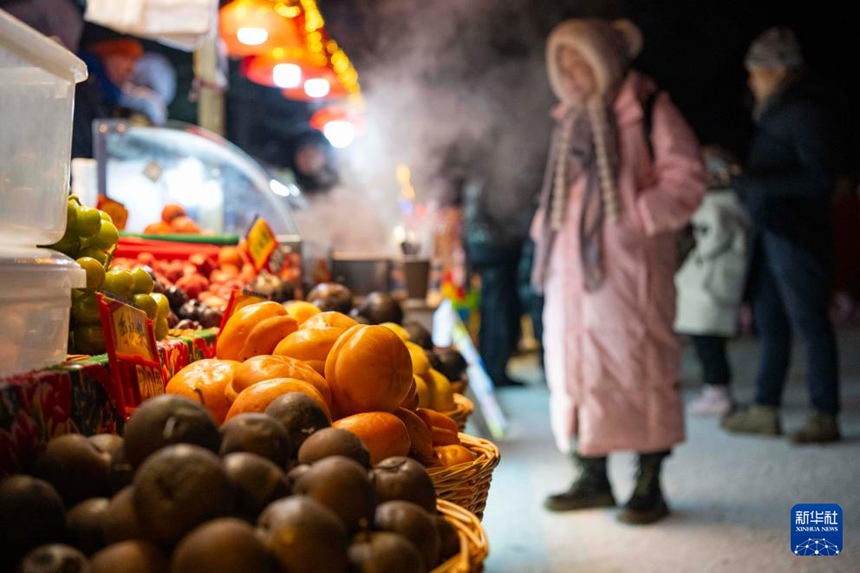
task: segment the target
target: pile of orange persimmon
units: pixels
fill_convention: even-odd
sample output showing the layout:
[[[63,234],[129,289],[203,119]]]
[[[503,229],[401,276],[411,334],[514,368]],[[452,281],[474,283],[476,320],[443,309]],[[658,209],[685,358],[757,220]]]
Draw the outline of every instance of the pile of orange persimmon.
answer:
[[[175,374],[167,384],[166,392],[187,396],[202,403],[219,424],[245,412],[263,412],[277,397],[290,392],[301,392],[313,398],[330,417],[331,425],[355,433],[367,446],[373,463],[391,456],[411,456],[428,467],[450,466],[475,460],[475,454],[461,443],[456,423],[443,412],[455,409],[452,384],[444,375],[432,368],[422,348],[409,340],[407,331],[395,324],[370,325],[360,324],[347,314],[322,310],[307,301],[292,301],[284,304],[267,301],[243,306],[230,316],[216,341],[216,358],[195,361]]]

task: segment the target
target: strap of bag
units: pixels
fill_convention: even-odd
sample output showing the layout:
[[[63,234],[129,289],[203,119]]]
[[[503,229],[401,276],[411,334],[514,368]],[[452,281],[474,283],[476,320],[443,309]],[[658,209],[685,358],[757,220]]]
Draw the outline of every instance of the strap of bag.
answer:
[[[643,114],[643,129],[650,156],[653,160],[655,156],[652,140],[653,120],[653,111],[656,100],[662,90],[653,90],[646,96],[642,102]]]
[[[695,248],[696,243],[693,225],[690,223],[676,232],[676,270],[680,268]],[[662,92],[658,89],[651,92],[642,100],[643,116],[643,129],[650,156],[653,162],[655,157],[654,148],[652,140],[653,120],[653,111],[656,100]]]

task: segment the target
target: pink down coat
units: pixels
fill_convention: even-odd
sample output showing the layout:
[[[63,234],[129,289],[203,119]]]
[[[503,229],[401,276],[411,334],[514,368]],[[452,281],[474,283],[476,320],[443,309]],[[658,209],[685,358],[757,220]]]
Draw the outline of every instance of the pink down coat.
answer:
[[[631,72],[626,78],[613,107],[617,122],[620,159],[618,189],[622,212],[618,223],[604,222],[602,233],[605,282],[597,292],[584,291],[579,251],[579,220],[585,183],[584,176],[572,182],[563,230],[558,233],[550,257],[545,285],[544,338],[546,374],[551,393],[550,404],[552,430],[559,449],[567,454],[574,445],[581,456],[597,456],[620,450],[651,452],[666,450],[685,439],[682,397],[679,384],[680,348],[672,327],[675,313],[675,241],[673,232],[686,225],[699,205],[706,189],[705,173],[696,136],[664,91],[658,96],[653,105],[651,139],[654,161],[645,138],[641,102],[655,86],[647,77]],[[533,236],[537,238],[537,222],[543,220],[543,212],[536,215]]]

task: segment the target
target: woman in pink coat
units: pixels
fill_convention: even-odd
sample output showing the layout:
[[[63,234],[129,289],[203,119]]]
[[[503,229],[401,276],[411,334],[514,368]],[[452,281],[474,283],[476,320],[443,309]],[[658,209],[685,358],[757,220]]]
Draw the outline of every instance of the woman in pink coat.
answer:
[[[589,19],[563,21],[550,35],[547,46],[548,74],[559,103],[552,114],[558,121],[551,148],[541,203],[531,227],[537,250],[532,278],[534,286],[545,294],[544,339],[552,428],[559,450],[573,455],[581,474],[568,491],[546,498],[546,508],[556,511],[616,505],[606,473],[607,454],[621,450],[639,452],[636,489],[618,517],[626,523],[652,523],[669,513],[659,485],[661,461],[685,436],[682,397],[678,377],[680,355],[674,330],[676,257],[674,232],[688,223],[706,191],[705,173],[697,138],[667,94],[659,90],[653,81],[629,68],[642,43],[635,25],[625,20],[610,22]]]

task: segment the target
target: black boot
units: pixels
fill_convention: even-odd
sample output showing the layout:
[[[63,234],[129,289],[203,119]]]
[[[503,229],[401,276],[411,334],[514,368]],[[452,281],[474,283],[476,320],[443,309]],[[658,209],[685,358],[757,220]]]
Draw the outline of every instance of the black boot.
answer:
[[[648,454],[639,454],[634,493],[617,516],[619,521],[630,524],[648,524],[656,522],[670,513],[661,491],[660,484],[660,476],[662,461],[670,452],[659,452]]]
[[[562,493],[548,496],[544,502],[544,506],[551,511],[567,511],[598,507],[616,506],[616,504],[607,475],[607,457],[581,457],[574,454],[573,459],[579,471],[579,475],[569,489]]]

